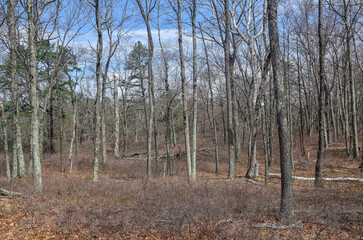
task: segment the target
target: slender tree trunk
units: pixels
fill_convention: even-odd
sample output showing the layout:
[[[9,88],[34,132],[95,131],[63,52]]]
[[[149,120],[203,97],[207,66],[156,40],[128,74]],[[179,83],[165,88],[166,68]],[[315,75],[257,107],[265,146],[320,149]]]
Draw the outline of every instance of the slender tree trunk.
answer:
[[[170,156],[170,146],[172,137],[171,124],[171,106],[172,100],[170,95],[169,82],[169,66],[161,39],[160,27],[159,20],[159,8],[158,11],[158,16],[157,20],[158,32],[158,38],[161,51],[163,60],[164,74],[165,93],[166,99],[166,112],[165,116],[166,126],[165,140],[166,150],[166,171],[167,175],[171,175],[172,173],[172,168]]]
[[[350,152],[349,135],[350,130],[349,129],[349,110],[348,91],[348,81],[347,70],[344,70],[344,77],[343,96],[343,101],[342,114],[344,121],[344,130],[345,138],[346,152],[347,156],[350,156]],[[345,64],[345,69],[348,69],[346,65],[347,65],[347,60]]]
[[[263,137],[263,141],[265,157],[265,184],[267,187],[268,183],[268,158],[269,148],[267,140],[267,130],[266,132],[267,124],[266,118],[267,116],[267,111],[266,97],[264,97],[264,104],[265,108],[264,111],[262,115],[262,123],[263,131],[262,129]]]
[[[183,43],[182,32],[181,9],[181,5],[180,0],[178,0],[177,3],[177,8],[178,30],[179,53],[181,69],[182,92],[183,112],[183,123],[184,127],[185,143],[186,156],[187,170],[187,174],[189,182],[192,182],[192,168],[191,157],[190,146],[189,125],[189,121],[187,99],[187,85],[185,73],[185,63],[184,58]]]
[[[274,138],[275,120],[275,116],[274,112],[275,108],[275,101],[273,95],[273,74],[270,74],[269,94],[269,119],[269,138],[269,144],[270,148],[269,159],[269,167],[273,167],[274,165]]]
[[[152,155],[151,157],[152,145],[153,127],[154,113],[154,85],[153,74],[152,63],[154,50],[154,46],[153,42],[149,16],[153,8],[149,5],[150,1],[145,1],[145,10],[142,5],[141,0],[137,0],[138,6],[143,18],[146,25],[148,36],[148,85],[149,103],[150,113],[148,125],[147,144],[147,176],[149,180],[151,177],[151,161]]]
[[[18,103],[18,90],[17,67],[17,58],[16,54],[17,44],[16,36],[15,13],[15,7],[18,1],[7,0],[7,19],[8,29],[10,44],[10,53],[11,75],[11,100],[13,111],[13,118],[12,131],[13,145],[12,150],[13,148],[13,178],[17,177],[18,168],[17,163],[18,159],[17,144],[18,137],[17,133],[18,119],[18,110],[19,112]],[[6,164],[6,170],[8,181],[10,181],[11,175],[10,169],[9,156],[5,154]],[[4,126],[4,143],[7,139],[5,125]],[[4,152],[7,147],[7,141],[6,143],[6,147],[4,144]],[[3,117],[5,117],[5,113],[2,106],[3,113]]]
[[[283,82],[283,76],[281,73],[282,68],[280,63],[281,58],[277,20],[277,7],[278,5],[277,0],[270,0],[268,3],[268,20],[270,44],[274,83],[278,125],[279,131],[280,153],[281,183],[281,195],[280,216],[280,220],[288,224],[292,222],[294,214],[293,211],[293,192],[292,175],[289,151],[289,136],[287,122],[287,111],[286,106],[287,100]]]
[[[320,71],[319,75],[320,81],[320,91],[318,96],[319,100],[319,145],[316,163],[315,172],[315,181],[314,183],[315,187],[323,187],[322,168],[323,164],[324,132],[324,110],[325,78],[325,60],[324,62],[325,54],[325,37],[323,33],[323,4],[322,0],[319,0],[319,20],[318,24],[319,44],[319,61]]]
[[[11,75],[11,101],[13,112],[12,134],[13,140],[12,146],[13,152],[13,162],[15,163],[15,167],[14,171],[15,175],[12,177],[17,177],[18,165],[19,163],[19,177],[24,177],[26,172],[25,164],[22,147],[22,140],[21,129],[19,123],[19,116],[18,93],[17,65],[17,53],[16,55],[17,47],[16,25],[15,14],[15,8],[18,3],[18,0],[8,0],[7,3],[8,10],[7,12],[7,16],[8,30],[10,42],[10,53]]]
[[[106,82],[107,74],[105,78],[103,78],[102,85],[102,94],[101,92],[102,98],[101,96],[102,100],[101,105],[102,105],[101,116],[101,133],[102,151],[102,165],[105,166],[106,166],[107,162],[107,154],[106,135],[106,119],[105,121],[106,115],[106,109],[105,111],[106,106],[105,102],[106,92]]]
[[[39,131],[40,127],[39,116],[39,108],[38,93],[37,89],[38,85],[37,53],[37,27],[39,19],[37,6],[36,1],[32,1],[28,0],[27,3],[26,10],[28,17],[28,45],[30,53],[29,65],[30,85],[31,107],[31,149],[33,165],[33,173],[35,181],[35,188],[36,192],[40,193],[43,191],[42,178],[42,174],[40,152],[40,141]]]
[[[228,138],[228,155],[229,163],[228,178],[232,180],[235,176],[234,153],[234,146],[233,139],[234,141],[233,122],[232,96],[231,81],[231,74],[230,57],[230,32],[231,26],[229,6],[229,0],[224,0],[225,27],[225,38],[223,44],[224,49],[225,71],[226,88],[227,98],[227,116],[228,122],[227,120]]]
[[[328,91],[328,87],[327,82],[324,83],[325,89],[324,88],[325,96],[324,94],[325,100],[325,109],[324,113],[325,135],[325,148],[328,148],[328,146],[331,142],[330,126],[329,111],[329,97],[331,93]]]
[[[363,153],[361,156],[361,163],[359,167],[360,168],[362,169],[363,167]],[[362,140],[361,150],[362,148],[363,150],[363,135],[361,140]]]
[[[155,156],[155,171],[158,172],[159,172],[159,164],[160,160],[159,151],[158,136],[159,136],[157,124],[156,119],[155,113],[154,115],[154,127],[153,125],[154,129],[154,140]]]
[[[114,145],[115,143],[114,150],[114,156],[115,158],[119,158],[120,156],[119,151],[120,139],[119,141],[120,133],[119,128],[120,124],[119,105],[118,87],[117,80],[116,76],[113,77],[114,83],[114,93],[113,91],[114,99],[114,107],[115,125],[115,140]]]
[[[95,11],[95,18],[98,37],[96,55],[97,53],[96,68],[96,86],[95,107],[94,124],[95,128],[94,133],[94,159],[93,180],[98,182],[99,174],[99,155],[100,139],[101,111],[100,107],[101,107],[100,101],[101,89],[101,63],[103,51],[103,41],[102,26],[100,16],[100,7],[99,0],[95,0],[95,5],[94,3]]]
[[[76,141],[75,145],[76,149],[76,157],[77,155],[78,150],[77,135],[77,119],[78,109],[77,96],[76,94],[77,80],[74,85],[73,90],[71,85],[72,93],[72,103],[73,109],[72,128],[72,137],[70,145],[68,167],[68,171],[70,175],[72,172],[73,165],[73,161],[72,159],[74,142]],[[69,77],[70,78],[69,80],[71,81],[71,78]]]
[[[49,133],[49,149],[51,154],[55,153],[54,140],[54,108],[53,104],[54,100],[52,96],[50,100],[49,116],[50,120]]]
[[[352,149],[353,159],[359,159],[358,140],[357,114],[356,99],[355,79],[353,73],[352,52],[351,41],[353,32],[352,31],[352,27],[350,21],[348,10],[348,0],[344,0],[344,16],[347,38],[346,37],[347,50],[348,66],[348,70],[350,85],[351,114],[351,118],[353,143]]]
[[[221,115],[223,130],[223,146],[225,146],[227,141],[227,134],[228,136],[227,130],[225,118],[225,114],[223,100],[219,100],[219,105],[221,109]]]
[[[198,98],[197,100],[198,95],[197,94],[198,90],[197,79],[198,78],[197,73],[197,50],[196,29],[196,0],[192,0],[192,19],[193,51],[193,77],[192,75],[193,81],[193,112],[192,133],[192,142],[191,163],[191,180],[194,182],[196,179],[196,172],[197,174],[196,166],[196,162],[197,140],[197,116],[198,118],[197,112]]]
[[[299,110],[300,128],[300,149],[302,156],[305,156],[306,152],[305,151],[305,146],[304,129],[304,118],[303,120],[304,114],[302,102],[301,89],[301,76],[300,63],[299,52],[299,48],[297,48],[297,70],[298,78],[299,104]]]
[[[336,141],[338,137],[338,133],[336,121],[336,117],[335,113],[334,108],[332,97],[331,95],[329,98],[330,112],[330,114],[331,122],[333,130],[333,136],[334,136],[333,140]]]
[[[69,160],[68,171],[70,175],[72,172],[73,161],[72,160],[73,148],[74,142],[76,138],[76,125],[77,107],[77,101],[75,98],[73,101],[73,116],[72,121],[73,119],[72,126],[72,137],[70,145],[69,156]]]
[[[124,90],[121,89],[122,99],[122,111],[121,115],[122,119],[121,118],[122,124],[122,129],[123,147],[123,156],[127,155],[127,150],[128,138],[127,140],[128,134],[127,135],[128,130],[127,113],[127,104],[128,92],[128,88],[125,86]]]
[[[242,162],[242,155],[240,137],[239,131],[240,127],[240,124],[238,112],[237,90],[237,89],[235,85],[235,80],[233,74],[233,69],[235,61],[237,57],[237,55],[238,47],[233,38],[232,39],[232,44],[233,52],[230,56],[229,65],[230,63],[231,73],[230,78],[232,79],[230,80],[231,84],[232,111],[233,119],[233,126],[234,138],[235,162]]]
[[[61,96],[60,91],[58,87],[59,84],[57,84],[58,100],[58,125],[58,141],[60,165],[60,171],[63,172],[65,171],[63,155],[63,124],[62,118],[63,120],[62,113],[63,115],[62,110]]]
[[[5,159],[6,169],[6,174],[8,182],[12,181],[11,180],[11,173],[10,164],[8,142],[7,128],[5,112],[3,104],[1,104],[0,107],[1,107],[2,123],[3,134],[4,150]],[[4,99],[5,101],[5,98]]]

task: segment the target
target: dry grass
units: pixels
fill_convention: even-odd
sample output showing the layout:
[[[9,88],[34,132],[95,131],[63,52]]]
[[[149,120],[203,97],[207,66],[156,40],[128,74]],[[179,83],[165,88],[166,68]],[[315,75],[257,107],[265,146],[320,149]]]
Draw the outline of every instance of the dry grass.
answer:
[[[91,143],[84,143],[71,175],[59,172],[60,161],[58,155],[44,155],[43,172],[44,194],[40,196],[32,192],[33,183],[31,178],[19,179],[16,183],[8,184],[3,176],[0,180],[0,187],[11,189],[24,193],[26,199],[3,201],[3,212],[1,216],[0,233],[3,239],[120,239],[143,239],[147,238],[158,239],[359,239],[363,237],[363,192],[361,183],[326,183],[323,189],[314,189],[313,183],[298,181],[294,183],[296,221],[302,221],[298,228],[286,230],[277,230],[253,227],[254,224],[266,223],[279,224],[277,220],[279,207],[280,192],[278,179],[271,179],[269,187],[263,186],[263,176],[256,180],[260,185],[248,183],[243,179],[246,169],[246,163],[237,164],[237,178],[233,180],[226,180],[228,167],[226,150],[221,150],[221,176],[214,177],[214,157],[205,152],[198,157],[198,181],[192,185],[187,184],[184,161],[175,160],[174,165],[175,175],[163,178],[160,173],[154,175],[151,181],[145,179],[146,160],[142,159],[114,159],[109,153],[108,166],[101,169],[100,182],[92,182],[92,158]],[[359,164],[345,159],[339,144],[328,151],[324,173],[329,175],[339,174],[357,177],[362,175],[355,168]],[[296,175],[310,176],[313,172],[314,160],[295,155]],[[263,155],[260,154],[259,159],[262,173],[263,172]],[[278,162],[271,171],[278,172]],[[205,148],[208,142],[203,142]]]

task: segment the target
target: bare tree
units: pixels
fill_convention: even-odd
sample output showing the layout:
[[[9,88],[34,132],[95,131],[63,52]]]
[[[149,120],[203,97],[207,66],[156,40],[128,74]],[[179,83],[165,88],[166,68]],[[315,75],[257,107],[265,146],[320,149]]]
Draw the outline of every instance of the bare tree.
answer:
[[[37,86],[38,88],[38,77],[37,60],[38,48],[37,44],[38,30],[40,18],[46,7],[56,1],[54,0],[42,1],[39,6],[37,0],[28,0],[21,3],[27,15],[28,21],[28,46],[30,54],[29,63],[30,90],[31,100],[31,108],[32,112],[31,117],[31,159],[33,163],[35,183],[35,190],[40,193],[43,191],[42,178],[41,160],[40,143],[40,134],[39,136],[40,127],[39,112],[40,114]]]
[[[172,175],[172,167],[170,155],[171,135],[171,106],[173,98],[172,98],[170,89],[169,78],[169,65],[164,46],[161,40],[160,14],[160,9],[161,5],[159,0],[158,9],[157,24],[159,44],[161,52],[163,63],[164,79],[165,91],[166,103],[165,112],[166,131],[165,135],[166,155],[166,160],[167,168],[166,170],[168,175]]]
[[[121,9],[122,14],[116,16],[120,19],[116,20],[110,18],[106,23],[105,21],[105,26],[107,31],[108,39],[108,54],[106,59],[106,63],[104,68],[102,76],[103,80],[102,85],[102,114],[101,127],[102,149],[102,155],[103,165],[106,165],[107,161],[106,132],[106,120],[105,122],[106,114],[106,85],[108,81],[108,74],[111,61],[120,43],[122,35],[128,31],[122,32],[124,31],[123,26],[128,17],[126,13],[128,2],[129,1],[125,1]],[[118,149],[118,140],[117,143],[117,148],[115,142],[114,153],[117,158],[119,156]],[[114,10],[112,4],[110,7],[111,14],[110,15],[111,17]],[[119,125],[115,126],[115,131],[118,130],[115,134],[119,134],[118,129]],[[118,88],[116,83],[114,87]],[[117,93],[116,99],[118,99],[118,95]],[[117,141],[119,136],[117,135]],[[116,35],[116,38],[113,36]],[[116,105],[115,110],[116,112]]]
[[[196,172],[197,174],[196,165],[196,161],[197,141],[197,117],[198,119],[197,112],[198,114],[197,106],[198,102],[197,95],[198,90],[197,79],[198,78],[197,73],[197,52],[196,19],[196,11],[197,13],[196,4],[196,0],[192,0],[192,6],[191,10],[192,14],[192,29],[193,61],[192,65],[193,91],[193,111],[192,134],[192,141],[191,164],[191,180],[194,181],[196,180]]]
[[[319,61],[320,65],[319,69],[320,91],[318,96],[319,100],[319,145],[316,163],[315,172],[315,187],[323,187],[322,170],[323,159],[324,137],[324,105],[325,83],[325,59],[324,61],[325,55],[325,37],[323,31],[323,1],[319,0],[319,20],[318,24],[319,44]]]
[[[13,178],[16,178],[19,170],[19,177],[24,177],[26,171],[23,153],[22,145],[22,141],[21,128],[19,124],[19,114],[18,91],[17,66],[17,44],[15,12],[15,8],[18,4],[18,0],[13,1],[9,0],[7,2],[7,17],[8,31],[10,43],[10,49],[11,81],[11,100],[13,112],[13,122],[12,127],[13,147],[12,145],[13,153]]]
[[[264,24],[258,24],[255,19],[257,17],[254,15],[262,15],[259,21],[260,23],[265,17],[266,1],[264,1],[262,13],[255,13],[254,10],[256,7],[254,1],[250,0],[245,8],[246,8],[245,13],[242,18],[234,14],[233,15],[233,22],[234,28],[237,32],[240,37],[247,43],[250,52],[251,58],[251,71],[252,77],[250,85],[249,97],[248,102],[249,100],[249,115],[250,131],[248,145],[248,167],[246,175],[249,178],[258,177],[258,166],[256,158],[256,142],[258,125],[259,115],[259,106],[257,106],[258,90],[259,89],[256,50],[255,46],[256,44],[256,40],[263,32],[264,28]],[[243,33],[239,27],[244,24],[245,32]],[[243,19],[247,20],[245,24],[241,20],[245,20]],[[256,29],[258,25],[260,25],[260,29]],[[233,13],[236,11],[233,9]]]
[[[154,9],[157,3],[157,0],[146,0],[143,6],[141,0],[136,0],[141,14],[145,23],[147,29],[148,39],[148,87],[149,103],[150,113],[148,126],[147,133],[147,177],[151,179],[151,161],[152,155],[151,157],[152,145],[153,127],[154,113],[154,85],[152,64],[154,51],[154,46],[151,29],[150,23],[151,19],[150,20],[150,15]]]
[[[112,17],[113,11],[113,0],[110,1],[94,0],[93,1],[89,0],[88,2],[93,8],[95,12],[95,26],[97,33],[97,47],[95,50],[97,56],[96,67],[96,87],[97,85],[95,100],[95,107],[94,124],[95,128],[94,139],[94,159],[93,180],[98,182],[99,162],[99,154],[100,136],[101,114],[101,105],[100,101],[101,89],[101,78],[102,74],[101,63],[103,55],[103,29],[104,25],[108,23]],[[102,12],[103,9],[106,12]]]
[[[228,178],[233,179],[235,176],[234,155],[234,146],[233,141],[234,137],[234,133],[232,128],[233,126],[232,91],[231,84],[231,75],[230,56],[230,35],[231,23],[230,19],[229,0],[224,0],[225,28],[225,37],[223,43],[224,49],[225,71],[226,86],[227,98],[227,110],[228,122],[227,126],[228,130],[228,145],[229,163],[229,167]]]
[[[187,99],[187,83],[185,73],[185,63],[183,46],[182,25],[182,21],[181,16],[182,14],[181,1],[177,0],[177,9],[173,6],[170,0],[169,1],[170,5],[172,6],[174,10],[177,15],[178,33],[179,52],[180,64],[180,68],[182,91],[183,114],[184,137],[185,141],[186,158],[187,168],[187,174],[189,182],[193,181],[192,180],[192,168],[190,148],[189,122],[189,117]]]
[[[270,0],[267,7],[268,17],[269,37],[270,41],[271,57],[273,71],[273,75],[275,91],[276,106],[278,129],[279,134],[280,152],[281,183],[281,194],[280,217],[281,222],[291,223],[293,219],[293,190],[291,166],[289,152],[290,152],[289,141],[289,135],[287,123],[287,102],[285,89],[284,89],[282,69],[280,58],[281,58],[280,46],[279,42],[277,10],[278,4],[277,0]]]

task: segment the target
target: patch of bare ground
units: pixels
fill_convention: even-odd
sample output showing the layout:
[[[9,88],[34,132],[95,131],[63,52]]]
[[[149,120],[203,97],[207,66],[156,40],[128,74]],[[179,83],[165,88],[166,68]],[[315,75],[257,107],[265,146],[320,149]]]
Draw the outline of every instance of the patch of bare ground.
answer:
[[[109,157],[107,166],[102,168],[99,182],[92,182],[92,150],[82,147],[81,151],[74,163],[74,170],[71,175],[59,172],[60,164],[59,155],[44,155],[43,168],[44,193],[40,196],[33,193],[33,180],[29,178],[18,179],[15,183],[7,183],[4,177],[0,177],[0,187],[23,193],[23,198],[1,198],[0,235],[2,239],[359,239],[363,238],[363,184],[359,182],[324,182],[324,188],[315,189],[312,181],[304,181],[294,180],[295,206],[295,222],[287,226],[282,225],[277,221],[280,198],[280,179],[270,178],[268,186],[264,186],[264,175],[254,179],[255,183],[247,182],[244,176],[246,169],[246,148],[242,149],[244,162],[236,164],[237,177],[234,181],[226,179],[228,167],[226,151],[221,148],[221,171],[218,177],[214,175],[214,156],[209,144],[203,142],[201,149],[209,149],[198,154],[198,181],[190,186],[185,176],[185,159],[174,159],[174,175],[162,177],[162,172],[155,174],[149,182],[145,178],[146,161],[142,158],[116,159]],[[362,177],[361,173],[357,170],[359,163],[351,161],[345,155],[341,143],[333,144],[325,151],[324,168],[324,177],[344,176],[355,177]],[[314,177],[315,149],[309,145],[310,159],[299,155],[296,149],[294,158],[295,164],[294,176]],[[263,173],[264,162],[263,151],[259,151],[260,172]],[[278,173],[278,160],[270,171]],[[173,153],[179,152],[178,147],[174,147]]]

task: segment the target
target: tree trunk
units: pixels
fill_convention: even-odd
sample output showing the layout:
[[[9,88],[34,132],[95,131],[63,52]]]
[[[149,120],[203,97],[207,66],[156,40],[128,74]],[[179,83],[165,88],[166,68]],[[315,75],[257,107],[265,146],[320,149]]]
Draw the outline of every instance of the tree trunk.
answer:
[[[302,98],[301,89],[302,88],[301,83],[301,70],[299,52],[299,48],[297,45],[297,70],[298,84],[299,102],[299,118],[300,122],[299,126],[300,142],[300,151],[302,156],[305,156],[306,152],[305,151],[305,147],[304,128],[304,118],[303,120],[304,114],[302,102]]]
[[[114,107],[115,125],[115,130],[114,155],[115,158],[119,158],[120,157],[119,150],[120,141],[119,140],[120,135],[119,128],[120,124],[119,105],[118,86],[117,80],[116,76],[113,76],[114,84],[114,93],[113,91],[114,99]]]
[[[149,6],[150,1],[145,1],[145,10],[142,5],[141,0],[137,0],[138,5],[144,21],[146,25],[148,37],[148,86],[149,102],[150,116],[149,116],[147,140],[147,176],[149,180],[151,177],[151,161],[152,155],[151,157],[152,145],[153,127],[154,113],[154,85],[153,74],[152,63],[154,50],[154,46],[153,42],[149,16],[151,11],[153,10],[152,6]]]
[[[36,192],[40,193],[43,191],[42,180],[42,174],[40,152],[40,141],[39,131],[40,127],[39,116],[39,108],[38,93],[37,89],[38,85],[37,53],[37,30],[39,18],[37,6],[37,2],[28,0],[26,7],[26,12],[28,16],[28,45],[30,53],[29,65],[30,85],[31,107],[31,149],[33,165],[33,173],[35,181],[35,188]]]
[[[65,171],[63,155],[63,124],[62,101],[60,91],[58,85],[59,87],[59,83],[57,83],[58,101],[58,140],[59,153],[60,165],[60,171],[63,172]]]
[[[170,146],[172,137],[171,124],[171,106],[172,100],[170,95],[169,82],[169,66],[161,39],[160,27],[159,20],[159,7],[158,10],[158,16],[157,20],[158,32],[158,38],[161,51],[163,60],[164,74],[165,95],[166,97],[166,112],[165,116],[166,126],[165,140],[166,150],[166,171],[167,175],[171,175],[172,173],[172,166],[170,156]],[[164,171],[165,173],[165,168]]]
[[[11,174],[10,163],[8,145],[8,141],[6,119],[3,103],[0,106],[1,107],[2,121],[3,136],[4,148],[5,159],[6,169],[6,174],[8,182],[12,181],[11,180]],[[5,102],[5,99],[4,100]],[[13,153],[14,155],[14,152]]]
[[[273,95],[273,74],[270,74],[269,93],[270,97],[269,95],[269,122],[268,139],[270,148],[269,157],[269,167],[273,167],[274,165],[274,139],[275,119],[275,112],[274,114],[275,106],[275,101]]]
[[[103,42],[102,25],[100,17],[100,7],[99,0],[95,0],[94,9],[95,7],[95,18],[98,37],[96,55],[97,53],[96,68],[96,86],[95,107],[94,124],[95,128],[94,133],[94,159],[93,180],[98,182],[99,174],[99,155],[100,139],[101,111],[100,107],[101,107],[100,101],[101,87],[101,63],[103,51]]]
[[[323,179],[322,174],[324,142],[324,110],[325,78],[325,60],[324,62],[325,54],[325,37],[323,33],[323,5],[322,0],[319,0],[319,20],[318,24],[319,44],[319,64],[320,68],[319,72],[320,84],[320,91],[318,96],[319,102],[319,144],[317,157],[315,169],[315,181],[314,183],[315,187],[323,187]]]
[[[11,75],[11,101],[13,112],[12,134],[13,142],[13,147],[12,145],[13,153],[13,161],[15,165],[15,175],[12,177],[17,177],[18,164],[19,162],[19,177],[24,177],[26,172],[25,164],[22,147],[22,140],[21,129],[19,123],[19,116],[18,93],[17,65],[17,53],[16,55],[17,47],[16,27],[15,12],[15,8],[19,0],[8,0],[7,3],[8,10],[7,13],[7,17],[8,29],[10,44],[10,53]]]
[[[228,155],[229,163],[228,178],[232,180],[235,176],[234,153],[234,146],[233,139],[234,141],[233,122],[232,96],[231,81],[231,75],[230,56],[230,32],[231,26],[229,6],[229,0],[224,0],[225,27],[225,36],[223,44],[224,49],[225,73],[227,100],[227,116],[228,122],[227,120],[228,138]]]
[[[293,189],[291,167],[289,152],[289,135],[287,123],[287,112],[286,105],[287,101],[284,86],[283,76],[281,73],[282,68],[280,63],[281,58],[277,20],[277,7],[278,5],[277,0],[270,0],[268,3],[268,20],[270,44],[272,65],[273,69],[276,105],[280,147],[280,165],[282,178],[281,179],[281,196],[280,215],[280,219],[282,222],[290,224],[292,222],[294,214],[293,211]]]
[[[70,175],[72,172],[73,161],[72,160],[73,148],[74,142],[76,138],[76,125],[77,107],[77,100],[75,99],[71,102],[73,102],[73,116],[72,121],[73,119],[72,126],[72,137],[70,145],[69,156],[69,160],[68,171]],[[75,97],[76,99],[76,96]]]
[[[247,178],[251,178],[258,177],[258,166],[256,158],[256,142],[258,130],[259,112],[259,107],[257,101],[258,96],[257,89],[257,83],[256,54],[253,41],[252,43],[249,43],[249,48],[251,53],[251,57],[252,81],[250,93],[250,108],[249,115],[250,131],[248,147],[248,167],[246,175]]]
[[[264,107],[265,107],[264,111],[262,115],[262,127],[263,127],[262,131],[263,137],[263,141],[265,157],[265,184],[267,187],[268,183],[268,160],[269,148],[267,140],[267,130],[266,132],[267,124],[267,120],[266,122],[267,114],[267,109],[266,96],[264,96]]]
[[[352,151],[353,155],[353,159],[357,160],[359,158],[358,141],[357,115],[356,98],[355,79],[353,73],[352,52],[351,41],[353,32],[352,31],[352,27],[350,21],[348,9],[348,0],[344,0],[344,16],[346,32],[347,36],[346,41],[347,47],[348,69],[349,79],[350,83],[350,87],[351,113],[351,118],[353,141]]]
[[[189,182],[192,182],[192,170],[191,159],[190,146],[189,125],[189,121],[187,99],[187,83],[185,73],[185,65],[184,56],[183,45],[182,30],[181,11],[181,7],[180,0],[178,0],[177,3],[177,8],[178,30],[179,53],[181,69],[182,92],[183,112],[183,123],[184,127],[185,143],[186,156],[187,170],[187,174]]]
[[[78,149],[77,142],[77,117],[78,111],[77,113],[78,108],[76,107],[78,107],[76,91],[77,83],[77,78],[73,88],[71,84],[70,85],[70,87],[72,91],[72,104],[73,108],[72,129],[72,137],[70,145],[68,167],[68,171],[70,175],[72,173],[73,163],[72,159],[73,151],[74,141],[76,141],[76,156],[77,154]],[[71,83],[71,77],[69,76],[70,83]]]
[[[55,153],[54,140],[54,108],[53,97],[51,97],[50,101],[49,116],[50,120],[49,133],[49,149],[51,154],[53,154]]]
[[[360,168],[362,169],[363,167],[363,153],[361,156],[361,163],[359,167]],[[363,149],[363,135],[362,138],[362,142],[361,149]]]
[[[197,110],[198,101],[197,96],[198,98],[197,91],[198,91],[197,87],[197,49],[196,28],[196,0],[192,0],[192,35],[193,41],[192,39],[193,45],[193,64],[192,68],[193,74],[192,72],[193,84],[193,108],[192,137],[192,142],[191,163],[191,179],[193,183],[196,179],[196,172],[197,174],[196,166],[196,162],[197,140],[197,117],[198,119]]]
[[[159,152],[158,135],[159,135],[158,130],[158,128],[155,115],[154,113],[153,129],[154,127],[154,140],[155,156],[155,171],[158,172],[159,172],[159,165],[160,159]]]
[[[105,111],[106,105],[105,101],[106,93],[106,89],[107,73],[105,73],[103,78],[102,85],[102,91],[101,95],[102,100],[101,105],[102,105],[101,116],[101,133],[102,151],[102,165],[105,166],[106,166],[107,162],[107,153],[106,134],[106,119],[105,121],[106,115],[106,109]]]

